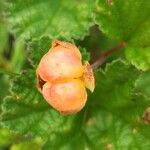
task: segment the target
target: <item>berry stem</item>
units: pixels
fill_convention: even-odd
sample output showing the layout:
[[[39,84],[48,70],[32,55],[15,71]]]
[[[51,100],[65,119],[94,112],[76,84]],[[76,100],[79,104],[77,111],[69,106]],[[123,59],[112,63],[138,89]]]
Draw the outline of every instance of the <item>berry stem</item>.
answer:
[[[121,43],[117,45],[117,46],[102,53],[101,53],[94,63],[91,65],[93,69],[97,69],[100,65],[104,63],[107,58],[114,52],[118,51],[125,47],[126,43],[125,45],[125,42],[121,42]]]

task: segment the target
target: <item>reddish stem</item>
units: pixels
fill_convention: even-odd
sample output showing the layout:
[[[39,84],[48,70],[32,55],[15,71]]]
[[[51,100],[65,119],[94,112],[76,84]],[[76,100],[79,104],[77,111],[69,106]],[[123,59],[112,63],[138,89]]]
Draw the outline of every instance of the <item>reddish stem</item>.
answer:
[[[93,69],[94,69],[98,68],[102,63],[103,65],[103,63],[106,59],[108,57],[114,52],[118,51],[125,47],[125,42],[123,42],[121,43],[115,47],[100,54],[96,61],[91,65]]]

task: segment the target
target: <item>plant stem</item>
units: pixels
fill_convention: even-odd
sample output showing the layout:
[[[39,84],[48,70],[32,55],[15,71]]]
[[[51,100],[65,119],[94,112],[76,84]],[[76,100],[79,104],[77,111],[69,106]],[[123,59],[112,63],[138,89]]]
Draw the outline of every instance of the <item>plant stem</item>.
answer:
[[[112,53],[120,50],[125,47],[125,42],[122,42],[115,47],[100,54],[96,61],[90,66],[94,69],[97,69],[100,65],[104,63],[104,62]]]

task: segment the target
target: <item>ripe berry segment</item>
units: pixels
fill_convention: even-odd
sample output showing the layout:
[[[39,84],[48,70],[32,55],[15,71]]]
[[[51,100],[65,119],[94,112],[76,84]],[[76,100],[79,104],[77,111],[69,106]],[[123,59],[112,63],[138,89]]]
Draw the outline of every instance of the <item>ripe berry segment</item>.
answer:
[[[78,48],[74,45],[70,43],[58,41],[53,41],[52,43],[52,47],[42,58],[40,62],[36,71],[37,77],[37,86],[39,90],[48,103],[54,108],[60,112],[64,114],[70,114],[75,113],[79,111],[83,108],[85,104],[87,99],[87,95],[85,87],[89,88],[92,92],[93,92],[95,84],[94,83],[94,78],[92,69],[87,61],[84,66],[82,63],[81,56],[81,54]]]
[[[87,97],[86,90],[84,84],[84,82],[79,79],[72,79],[72,80],[65,82],[59,83],[55,83],[51,85],[51,83],[47,82],[48,83],[44,84],[42,92],[44,97],[47,101],[49,103],[55,108],[61,112],[66,114],[70,113],[74,113],[77,112],[82,109],[86,102]]]

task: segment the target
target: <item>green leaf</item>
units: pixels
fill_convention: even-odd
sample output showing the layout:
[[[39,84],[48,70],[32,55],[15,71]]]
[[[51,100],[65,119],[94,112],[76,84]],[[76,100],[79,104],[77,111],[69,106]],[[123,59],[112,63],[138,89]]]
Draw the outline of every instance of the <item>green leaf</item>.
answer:
[[[98,0],[96,6],[96,21],[100,27],[101,30],[109,36],[119,40],[120,41],[129,41],[133,44],[136,45],[145,46],[149,46],[150,40],[150,27],[149,29],[150,23],[150,8],[149,1],[145,0],[127,0],[129,1],[121,0],[115,0],[111,1],[107,0]]]
[[[127,121],[132,122],[134,122],[136,117],[137,118],[143,115],[143,113],[146,108],[150,103],[148,99],[144,97],[142,93],[136,91],[136,88],[135,83],[139,80],[140,74],[140,73],[137,69],[130,65],[122,61],[117,60],[119,61],[115,61],[112,63],[107,65],[105,71],[101,70],[97,71],[95,75],[96,75],[96,87],[95,91],[94,96],[91,95],[90,99],[91,105],[95,105],[107,110],[111,111],[120,118],[120,117]]]
[[[88,32],[89,27],[93,24],[92,21],[93,12],[92,12],[94,4],[92,0],[74,1],[66,0],[61,1],[59,0],[52,1],[46,0],[42,1],[38,0],[28,0],[24,1],[16,0],[12,0],[8,5],[8,13],[7,11],[9,22],[10,22],[12,26],[12,30],[18,38],[23,38],[27,39],[29,38],[36,37],[37,38],[42,36],[43,35],[47,35],[51,37],[52,38],[56,38],[61,37],[67,39],[75,38],[80,39],[84,37]]]
[[[73,131],[68,133],[69,134],[63,134],[63,133],[55,135],[51,140],[49,139],[45,144],[42,149],[45,150],[49,150],[49,148],[53,149],[55,146],[55,149],[63,150],[67,150],[74,149],[72,150],[81,149],[92,149],[96,150],[103,149],[109,149],[118,150],[123,149],[125,150],[130,149],[134,149],[139,150],[144,149],[148,150],[150,145],[149,140],[150,135],[148,133],[150,130],[150,126],[142,124],[141,122],[137,122],[134,124],[130,124],[124,121],[120,118],[108,111],[104,110],[105,109],[98,107],[93,107],[92,111],[91,106],[84,114],[84,121],[81,128],[77,130],[74,129]],[[77,125],[80,126],[80,123]],[[73,147],[71,146],[74,145]]]
[[[84,132],[84,125],[86,117],[86,109],[84,109],[84,110],[76,115],[76,118],[72,124],[70,129],[64,129],[64,131],[55,133],[50,136],[45,144],[42,148],[44,150],[48,150],[49,148],[62,149],[68,150],[71,149],[75,149],[73,150],[80,149],[84,149],[86,145],[88,148],[89,146],[89,144],[86,138],[86,134]],[[80,143],[79,141],[80,138]],[[73,147],[71,146],[74,145]]]
[[[12,95],[5,98],[2,108],[3,110],[2,125],[12,130],[20,133],[23,134],[32,133],[30,134],[44,136],[46,137],[50,135],[50,133],[54,132],[58,130],[62,131],[64,126],[68,126],[68,129],[71,124],[73,117],[64,117],[62,116],[57,112],[51,108],[43,98],[41,94],[37,91],[35,80],[36,79],[35,74],[35,72],[28,70],[28,72],[25,72],[21,74],[22,75],[16,77],[12,85],[11,92],[12,90]]]
[[[139,69],[145,70],[150,69],[149,61],[150,41],[150,8],[149,1],[145,0],[127,0],[129,1],[121,0],[115,0],[111,1],[107,0],[98,0],[96,4],[96,16],[95,14],[96,21],[102,31],[108,36],[112,38],[117,39],[119,43],[120,42],[125,41],[127,46],[126,51],[126,55],[127,59]]]
[[[96,73],[96,87],[94,96],[91,101],[93,101],[93,103],[97,103],[106,108],[112,109],[116,109],[129,104],[130,103],[132,103],[131,99],[133,92],[135,82],[139,76],[139,72],[137,69],[130,65],[125,63],[125,62],[117,60],[112,63],[107,65],[105,71],[101,70],[98,70]],[[99,99],[94,99],[97,98]]]
[[[149,69],[150,69],[150,47],[143,48],[137,47],[127,47],[125,52],[126,54],[126,58],[134,65],[139,69],[145,71]]]
[[[149,137],[148,133],[150,130],[150,126],[148,126],[140,124],[134,124],[132,125],[122,121],[117,118],[116,120],[114,115],[113,117],[111,114],[112,113],[106,112],[101,110],[101,114],[100,112],[99,115],[93,114],[93,118],[90,119],[87,123],[86,128],[85,126],[86,133],[89,139],[89,141],[92,141],[92,146],[89,148],[93,149],[97,149],[95,150],[101,149],[124,150],[132,149],[133,150],[139,150],[144,149],[148,150],[150,145],[149,141]]]

